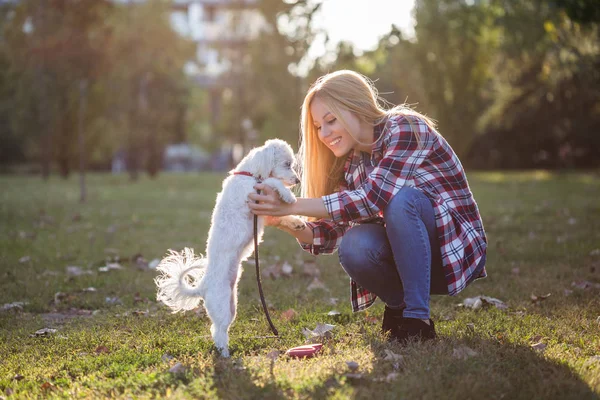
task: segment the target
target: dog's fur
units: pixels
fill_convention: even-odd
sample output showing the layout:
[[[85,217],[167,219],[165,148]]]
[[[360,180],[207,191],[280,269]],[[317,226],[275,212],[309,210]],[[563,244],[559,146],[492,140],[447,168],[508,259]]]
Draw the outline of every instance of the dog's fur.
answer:
[[[222,192],[218,194],[215,207],[213,211],[206,249],[206,257],[195,256],[192,249],[186,248],[180,253],[170,250],[169,254],[161,261],[157,269],[161,273],[155,280],[158,288],[157,299],[167,305],[175,312],[194,309],[199,306],[202,298],[208,315],[212,322],[211,333],[216,346],[224,357],[229,357],[228,343],[229,339],[228,330],[236,315],[237,301],[237,285],[242,272],[241,265],[253,252],[253,216],[247,204],[248,195],[256,190],[253,187],[259,180],[273,188],[284,202],[291,203],[296,201],[295,197],[288,187],[300,182],[293,168],[295,159],[292,148],[283,140],[274,139],[266,142],[264,146],[253,149],[235,168],[234,172],[246,171],[254,176],[249,176],[232,174],[224,180]],[[282,218],[281,224],[293,229],[304,229],[304,221],[297,217],[290,216]],[[258,241],[262,238],[264,230],[264,219],[258,216]]]

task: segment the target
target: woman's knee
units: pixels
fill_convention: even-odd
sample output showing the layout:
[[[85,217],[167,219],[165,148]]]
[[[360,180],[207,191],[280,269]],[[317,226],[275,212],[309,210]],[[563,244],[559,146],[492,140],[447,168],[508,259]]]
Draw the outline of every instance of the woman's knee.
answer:
[[[377,263],[386,242],[386,238],[384,228],[379,225],[357,225],[346,232],[341,242],[338,252],[340,262],[348,274],[352,276],[356,272],[365,268],[374,263]]]
[[[399,190],[388,204],[384,211],[384,219],[386,223],[401,223],[406,220],[404,216],[408,213],[409,214],[419,216],[423,213],[423,205],[425,205],[433,207],[428,197],[421,191],[412,187],[405,186]]]

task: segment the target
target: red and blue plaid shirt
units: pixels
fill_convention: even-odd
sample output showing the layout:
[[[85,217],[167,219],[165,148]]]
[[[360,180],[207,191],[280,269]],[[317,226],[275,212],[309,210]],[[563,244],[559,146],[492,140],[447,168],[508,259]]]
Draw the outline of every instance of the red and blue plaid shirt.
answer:
[[[376,141],[373,145],[371,155],[357,151],[350,151],[345,164],[345,182],[340,183],[340,191],[322,197],[331,219],[323,219],[308,223],[314,234],[313,244],[301,244],[303,248],[313,254],[330,254],[337,250],[346,231],[354,225],[362,223],[383,223],[383,210],[397,192],[404,186],[414,187],[424,192],[433,201],[437,229],[441,250],[444,271],[450,295],[456,295],[475,279],[486,277],[485,266],[478,266],[486,251],[487,241],[479,211],[468,184],[462,165],[447,141],[418,117],[397,115],[387,118],[374,129]],[[352,311],[364,310],[373,304],[377,296],[367,291],[351,279]],[[421,139],[419,145],[416,135]]]

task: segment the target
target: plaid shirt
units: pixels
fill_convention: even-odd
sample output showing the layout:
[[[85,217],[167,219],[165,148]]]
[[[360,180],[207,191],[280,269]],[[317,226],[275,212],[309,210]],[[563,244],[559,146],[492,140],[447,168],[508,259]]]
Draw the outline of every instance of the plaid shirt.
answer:
[[[371,155],[356,151],[351,151],[345,163],[345,182],[341,183],[339,192],[322,197],[331,220],[322,219],[308,224],[314,235],[313,245],[301,243],[303,248],[313,254],[332,254],[338,247],[346,231],[356,224],[369,222],[383,224],[383,210],[397,192],[404,186],[414,187],[424,192],[433,202],[443,264],[449,295],[456,295],[475,279],[486,277],[485,267],[479,264],[486,251],[487,241],[479,211],[468,184],[462,165],[447,141],[416,116],[391,116],[374,128],[376,141],[373,146]],[[375,301],[376,295],[367,291],[351,279],[352,311],[365,310]],[[420,146],[415,138],[417,134],[421,140]]]

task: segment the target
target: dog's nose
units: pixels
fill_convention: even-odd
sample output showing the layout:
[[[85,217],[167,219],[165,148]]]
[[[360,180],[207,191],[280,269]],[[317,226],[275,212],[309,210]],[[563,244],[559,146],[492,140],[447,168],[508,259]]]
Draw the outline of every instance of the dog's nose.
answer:
[[[295,178],[295,184],[299,184],[300,182],[301,181],[297,178]]]

